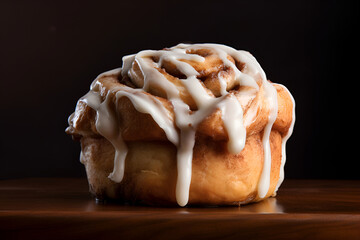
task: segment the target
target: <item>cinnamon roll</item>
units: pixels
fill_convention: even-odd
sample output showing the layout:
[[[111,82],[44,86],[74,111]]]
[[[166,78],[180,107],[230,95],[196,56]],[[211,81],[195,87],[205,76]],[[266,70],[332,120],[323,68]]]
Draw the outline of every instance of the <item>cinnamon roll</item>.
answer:
[[[101,199],[108,198],[152,205],[237,205],[261,200],[275,195],[284,178],[285,144],[292,133],[295,119],[295,102],[289,91],[282,85],[270,82],[258,62],[249,52],[236,50],[228,46],[217,44],[180,44],[174,47],[157,51],[147,50],[124,57],[122,67],[100,74],[92,83],[89,92],[78,101],[75,112],[70,115],[66,132],[82,142],[80,160],[85,166],[91,193]]]

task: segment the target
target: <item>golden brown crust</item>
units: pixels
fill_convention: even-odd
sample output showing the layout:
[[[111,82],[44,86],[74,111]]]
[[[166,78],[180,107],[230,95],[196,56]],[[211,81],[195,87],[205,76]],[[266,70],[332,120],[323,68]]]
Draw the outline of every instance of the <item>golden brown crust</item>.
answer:
[[[90,191],[92,193],[99,199],[110,198],[114,199],[119,197],[119,185],[108,178],[109,173],[113,171],[112,170],[114,165],[114,149],[112,145],[104,138],[100,137],[92,138],[94,137],[82,137],[81,140],[81,146],[82,150],[81,153],[80,160],[85,166],[86,171],[89,183]]]
[[[81,139],[82,147],[82,154],[81,159],[86,168],[90,186],[90,191],[98,198],[108,198],[145,203],[151,205],[176,205],[175,191],[177,174],[176,165],[176,147],[170,143],[162,141],[136,141],[127,143],[129,151],[126,159],[124,180],[120,183],[115,183],[107,177],[113,171],[114,148],[106,139],[86,137]],[[263,161],[263,149],[260,133],[247,138],[246,146],[240,154],[234,155],[227,152],[226,141],[214,141],[208,138],[201,138],[197,140],[194,150],[189,205],[237,205],[259,200],[257,196],[257,183],[261,173]],[[281,135],[276,131],[272,131],[270,137],[272,156],[271,176],[270,187],[267,197],[273,194],[278,180],[281,157]]]

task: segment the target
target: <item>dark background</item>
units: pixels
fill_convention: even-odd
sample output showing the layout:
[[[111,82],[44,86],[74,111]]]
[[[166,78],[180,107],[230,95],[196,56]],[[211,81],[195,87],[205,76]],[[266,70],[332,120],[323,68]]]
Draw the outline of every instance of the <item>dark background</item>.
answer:
[[[87,92],[92,81],[99,73],[121,66],[121,57],[145,49],[159,49],[172,46],[182,42],[200,43],[204,42],[221,43],[240,49],[248,50],[257,58],[271,81],[286,85],[296,100],[296,122],[293,135],[287,145],[286,178],[322,178],[359,179],[357,164],[358,160],[358,113],[359,51],[359,1],[184,1],[128,1],[100,2],[96,4],[83,1],[0,1],[0,115],[1,136],[0,141],[0,178],[64,176],[85,176],[84,168],[79,161],[80,145],[64,133],[68,115],[74,111],[77,99]]]

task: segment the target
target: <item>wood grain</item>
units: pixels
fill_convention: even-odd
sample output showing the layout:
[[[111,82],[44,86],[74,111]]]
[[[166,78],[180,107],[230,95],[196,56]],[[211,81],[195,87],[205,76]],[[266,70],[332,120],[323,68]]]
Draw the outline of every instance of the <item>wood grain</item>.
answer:
[[[97,204],[89,194],[86,179],[62,179],[48,178],[46,179],[29,179],[7,180],[0,181],[0,239],[137,239],[141,238],[152,239],[266,239],[360,239],[360,181],[308,180],[286,180],[280,189],[277,197],[269,199],[259,203],[238,207],[215,207],[157,208],[145,206],[131,206],[108,202]]]

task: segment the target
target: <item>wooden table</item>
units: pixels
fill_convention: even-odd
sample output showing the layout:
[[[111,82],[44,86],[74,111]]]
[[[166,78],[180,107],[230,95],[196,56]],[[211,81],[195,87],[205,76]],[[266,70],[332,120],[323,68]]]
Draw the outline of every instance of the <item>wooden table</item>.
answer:
[[[278,196],[259,203],[238,207],[186,208],[158,208],[142,206],[127,206],[110,203],[100,204],[95,202],[88,192],[86,179],[54,178],[36,179],[0,180],[0,239],[136,239],[140,238],[153,239],[280,239],[360,239],[360,181],[308,180],[286,180],[278,192]]]

